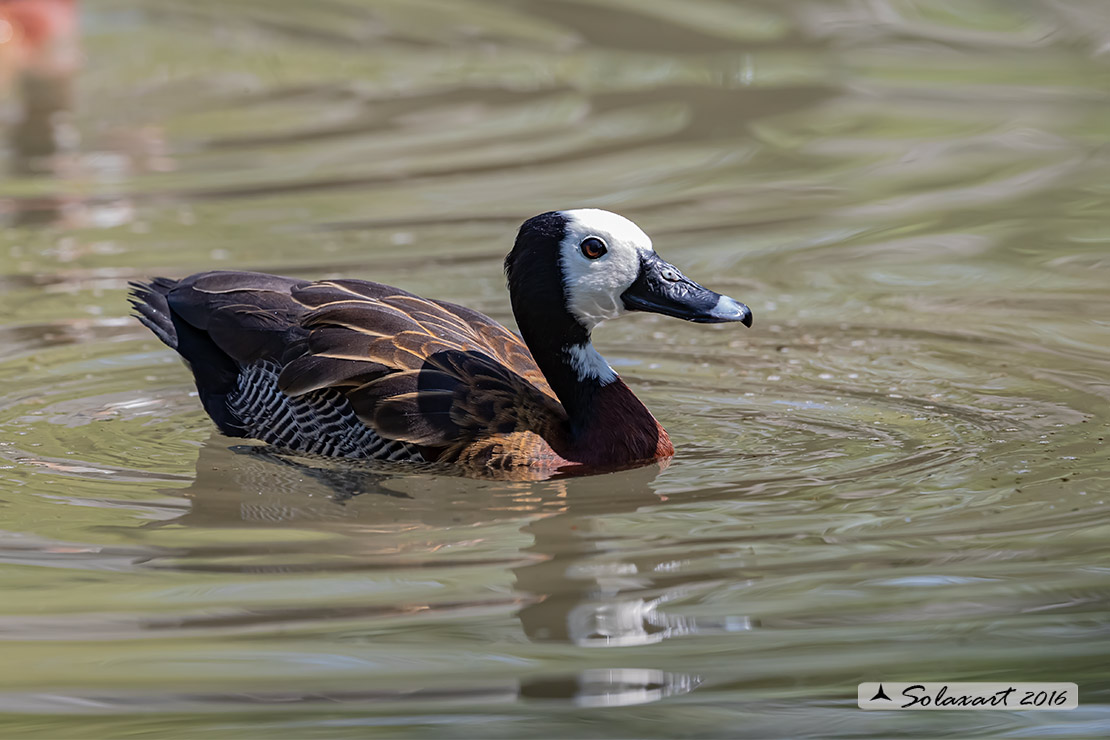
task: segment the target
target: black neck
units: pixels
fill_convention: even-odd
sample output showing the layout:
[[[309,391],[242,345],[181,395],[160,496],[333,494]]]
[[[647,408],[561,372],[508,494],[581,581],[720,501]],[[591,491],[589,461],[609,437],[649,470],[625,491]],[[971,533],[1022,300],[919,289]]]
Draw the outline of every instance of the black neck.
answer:
[[[579,377],[579,371],[571,362],[570,348],[587,346],[590,341],[590,333],[568,314],[544,321],[540,327],[533,323],[531,316],[517,314],[517,322],[523,338],[531,351],[536,362],[570,418],[572,434],[580,432],[592,417],[591,412],[595,395],[602,386],[600,379],[593,377]]]

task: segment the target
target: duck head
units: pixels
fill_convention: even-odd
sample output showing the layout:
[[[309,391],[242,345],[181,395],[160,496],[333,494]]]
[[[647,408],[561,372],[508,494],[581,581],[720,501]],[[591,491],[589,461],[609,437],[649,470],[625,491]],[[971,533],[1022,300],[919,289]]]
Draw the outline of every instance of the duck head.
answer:
[[[739,302],[699,285],[655,252],[650,238],[635,223],[617,214],[599,209],[578,209],[541,214],[523,223],[513,249],[504,262],[515,309],[534,314],[535,309],[566,312],[588,332],[601,322],[634,311],[652,312],[700,323],[740,322],[751,327],[752,312]]]
[[[531,218],[522,225],[513,248],[505,262],[513,310],[522,333],[543,368],[544,363],[537,349],[546,349],[567,357],[581,379],[592,376],[604,383],[617,377],[590,344],[590,332],[602,321],[634,311],[652,312],[700,323],[739,322],[751,327],[752,315],[747,306],[699,285],[655,252],[650,238],[633,222],[617,214],[597,209],[577,209],[551,212]]]

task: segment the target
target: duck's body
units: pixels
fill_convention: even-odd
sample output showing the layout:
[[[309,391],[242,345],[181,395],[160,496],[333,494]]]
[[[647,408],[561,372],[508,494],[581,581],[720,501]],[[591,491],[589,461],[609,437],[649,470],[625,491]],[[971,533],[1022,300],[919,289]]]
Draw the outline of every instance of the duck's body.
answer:
[[[675,452],[664,429],[593,349],[589,333],[599,320],[630,310],[654,310],[700,321],[751,321],[746,308],[688,281],[650,251],[650,240],[629,221],[601,210],[546,213],[526,222],[506,263],[514,311],[524,339],[481,313],[450,303],[426,299],[382,284],[356,280],[309,281],[248,272],[205,272],[178,281],[162,278],[134,286],[133,301],[141,321],[191,365],[204,408],[225,435],[256,438],[293,451],[341,457],[452,463],[472,471],[593,472],[668,458]],[[648,272],[655,270],[668,288],[683,287],[677,305],[637,304],[667,298]]]

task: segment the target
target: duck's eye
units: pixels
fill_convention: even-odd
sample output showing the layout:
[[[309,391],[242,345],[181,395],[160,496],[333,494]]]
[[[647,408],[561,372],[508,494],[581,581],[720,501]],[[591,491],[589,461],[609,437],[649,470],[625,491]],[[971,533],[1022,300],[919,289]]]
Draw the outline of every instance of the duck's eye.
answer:
[[[587,258],[593,260],[598,259],[607,253],[607,248],[604,242],[600,239],[596,237],[588,237],[581,242],[580,247],[582,254]]]

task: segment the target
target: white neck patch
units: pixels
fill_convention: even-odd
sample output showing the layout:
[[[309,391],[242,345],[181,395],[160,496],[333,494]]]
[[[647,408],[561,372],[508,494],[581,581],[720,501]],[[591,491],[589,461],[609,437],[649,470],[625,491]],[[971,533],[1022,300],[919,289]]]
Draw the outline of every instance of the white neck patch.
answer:
[[[620,297],[635,281],[640,273],[641,252],[654,252],[651,239],[633,222],[617,214],[597,209],[577,209],[560,212],[566,220],[566,234],[560,246],[560,262],[567,301],[567,308],[589,332],[603,320],[617,317],[627,312]],[[606,244],[607,252],[601,257],[592,261],[582,254],[581,242],[589,237],[598,238]]]
[[[616,373],[596,350],[589,341],[582,344],[568,346],[564,348],[567,357],[579,380],[595,379],[603,386],[615,381],[618,377]]]

